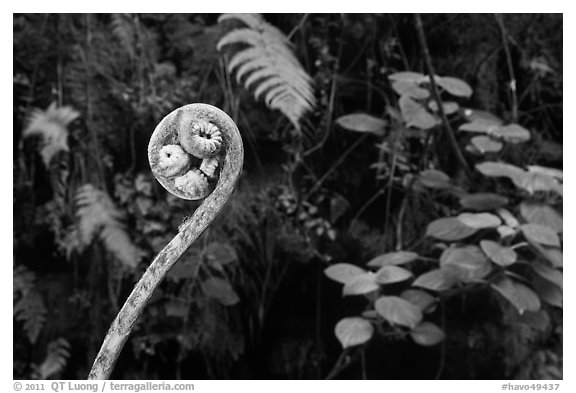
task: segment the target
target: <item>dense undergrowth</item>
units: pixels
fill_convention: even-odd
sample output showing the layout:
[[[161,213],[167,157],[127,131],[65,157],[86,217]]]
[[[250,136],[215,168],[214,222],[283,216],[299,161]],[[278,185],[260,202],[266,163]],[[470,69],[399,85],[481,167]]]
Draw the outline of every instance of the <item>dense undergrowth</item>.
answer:
[[[14,15],[14,378],[85,378],[111,321],[146,266],[198,204],[170,196],[151,177],[145,150],[156,124],[176,107],[193,102],[210,103],[225,110],[237,122],[245,144],[245,167],[236,192],[222,214],[170,272],[142,316],[117,365],[113,379],[201,378],[540,379],[562,379],[562,15],[386,15],[293,15],[34,14]]]

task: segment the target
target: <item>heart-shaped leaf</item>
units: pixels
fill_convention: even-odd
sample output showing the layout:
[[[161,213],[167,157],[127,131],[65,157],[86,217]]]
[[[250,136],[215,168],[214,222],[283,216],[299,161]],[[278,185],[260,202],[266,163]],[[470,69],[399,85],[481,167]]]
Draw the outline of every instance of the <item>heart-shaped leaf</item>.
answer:
[[[343,296],[352,295],[361,295],[369,293],[378,289],[379,287],[375,280],[376,275],[372,273],[366,273],[356,276],[346,283],[343,288]]]
[[[455,96],[462,97],[470,97],[472,94],[472,88],[464,81],[460,79],[452,77],[443,77],[435,76],[435,80],[438,85],[444,89],[449,93]]]
[[[211,277],[204,281],[201,285],[202,290],[206,296],[214,298],[222,304],[226,306],[230,306],[238,303],[240,299],[236,293],[233,289],[229,282],[223,279],[215,277]]]
[[[419,182],[426,187],[439,189],[443,189],[451,186],[450,183],[450,177],[443,172],[438,170],[429,169],[423,171],[419,173],[418,178]]]
[[[491,267],[485,255],[478,246],[470,245],[463,247],[450,247],[443,252],[440,259],[440,267],[445,268],[452,266],[460,271],[459,279],[465,282],[469,282],[481,279],[490,273]]]
[[[539,253],[551,263],[554,267],[559,268],[563,268],[563,255],[562,251],[557,248],[551,248],[540,246],[536,247]]]
[[[524,235],[529,241],[537,243],[548,246],[560,247],[560,242],[556,232],[549,228],[548,227],[536,224],[525,224],[520,227]]]
[[[396,251],[398,252],[387,253],[374,258],[367,263],[368,266],[377,267],[388,265],[400,265],[408,263],[413,261],[417,259],[419,255],[415,252],[403,251]]]
[[[501,219],[497,216],[490,213],[462,213],[457,217],[461,222],[470,227],[479,229],[488,228],[495,228],[501,224]]]
[[[489,112],[473,109],[468,108],[464,108],[461,112],[463,117],[465,120],[473,123],[477,123],[491,125],[499,125],[503,123],[503,120]]]
[[[491,134],[500,137],[507,142],[515,144],[525,142],[530,140],[530,132],[526,129],[516,124],[512,124],[508,125],[499,127]]]
[[[425,130],[436,126],[439,122],[439,120],[427,111],[426,108],[419,103],[415,101],[407,95],[400,96],[399,104],[402,115],[408,127],[414,127]]]
[[[539,166],[527,166],[528,171],[534,173],[539,173],[556,179],[562,181],[563,179],[563,171],[559,169],[547,167]]]
[[[560,288],[549,281],[544,279],[539,276],[535,276],[532,282],[534,289],[540,298],[546,303],[556,307],[563,308],[563,292]]]
[[[412,273],[405,269],[397,266],[391,265],[387,265],[381,267],[376,273],[376,282],[380,284],[389,284],[404,281],[412,277]]]
[[[484,154],[488,152],[497,152],[501,150],[503,146],[502,143],[487,136],[477,136],[473,137],[470,141],[475,148],[480,152]]]
[[[367,273],[366,270],[354,265],[346,263],[339,263],[332,265],[325,269],[324,272],[327,277],[337,282],[344,284],[351,281],[354,278],[360,275]]]
[[[394,296],[382,296],[375,303],[375,310],[385,319],[391,323],[409,327],[410,328],[415,328],[422,319],[422,313],[418,307],[404,299]]]
[[[422,312],[425,312],[429,310],[433,304],[435,304],[436,300],[433,296],[426,292],[418,289],[409,289],[402,292],[400,296],[402,298],[419,307]]]
[[[478,231],[478,229],[467,226],[456,217],[439,218],[427,225],[426,236],[435,238],[439,240],[450,241],[455,241],[464,239],[472,235]]]
[[[335,334],[343,347],[344,348],[363,344],[368,341],[372,337],[374,330],[372,324],[368,321],[359,317],[352,317],[348,318],[344,318],[337,323],[335,327]]]
[[[513,281],[505,277],[495,284],[490,285],[494,289],[509,301],[516,307],[520,314],[522,314],[526,311],[531,311],[535,312],[539,310],[541,305],[539,297],[534,292],[534,291],[522,284]]]
[[[541,277],[554,284],[563,290],[563,273],[547,264],[540,262],[536,260],[532,262],[532,266],[535,272]]]
[[[427,89],[420,87],[412,81],[399,80],[392,82],[392,88],[400,95],[406,95],[415,99],[425,99],[429,97],[431,93]]]
[[[453,269],[436,269],[425,273],[421,275],[413,282],[413,286],[427,289],[435,291],[442,291],[450,288],[456,284],[459,280],[459,276],[458,272]]]
[[[410,335],[415,342],[420,345],[427,346],[432,346],[437,344],[441,342],[445,339],[445,334],[441,328],[434,324],[428,321],[424,321],[410,331]]]
[[[455,102],[450,101],[448,102],[443,102],[442,105],[443,110],[446,115],[448,115],[456,113],[459,109],[459,105]],[[432,111],[437,112],[438,110],[438,104],[434,101],[429,101],[428,106]]]
[[[473,194],[469,194],[465,196],[460,199],[460,203],[464,208],[479,211],[493,210],[501,207],[505,205],[509,202],[508,198],[497,194],[491,193],[477,193]]]
[[[515,179],[523,176],[525,171],[520,168],[510,164],[499,162],[487,161],[476,165],[476,169],[486,176],[493,177],[507,177],[511,179]]]
[[[520,211],[522,216],[530,223],[536,224],[547,227],[557,232],[561,233],[563,230],[563,217],[554,209],[546,204],[538,203],[522,202],[520,205]]]
[[[399,72],[389,75],[388,78],[392,81],[408,81],[414,83],[419,83],[427,80],[426,76],[420,73],[413,72],[407,71],[401,71],[403,72]]]
[[[467,123],[463,124],[459,127],[459,131],[488,134],[492,133],[493,131],[497,129],[498,125],[488,123],[472,122],[471,123]]]
[[[364,133],[371,133],[377,135],[383,135],[387,123],[382,119],[367,114],[361,113],[356,114],[351,114],[340,117],[336,120],[336,123],[347,130]]]
[[[487,255],[490,260],[499,265],[505,267],[514,264],[517,260],[518,255],[514,250],[508,247],[505,247],[493,241],[489,240],[482,240],[480,243],[483,252]]]

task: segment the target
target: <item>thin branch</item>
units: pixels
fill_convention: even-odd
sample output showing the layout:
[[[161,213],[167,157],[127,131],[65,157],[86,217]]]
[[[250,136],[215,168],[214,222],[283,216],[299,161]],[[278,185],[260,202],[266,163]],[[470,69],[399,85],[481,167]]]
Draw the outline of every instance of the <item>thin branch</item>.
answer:
[[[332,166],[315,184],[308,192],[304,198],[306,199],[321,186],[326,179],[332,174],[345,159],[361,142],[365,140],[365,138],[370,134],[364,134],[353,143],[336,161]]]
[[[495,18],[498,24],[501,34],[502,42],[505,53],[509,75],[510,75],[510,82],[509,86],[511,93],[511,101],[512,122],[516,122],[518,119],[518,105],[517,90],[516,81],[512,59],[510,49],[508,43],[508,34],[506,29],[504,25],[503,18],[502,14],[495,14]]]
[[[421,18],[419,14],[415,14],[415,19],[418,36],[427,71],[430,77],[431,90],[433,98],[436,101],[438,109],[438,113],[440,114],[444,129],[456,158],[464,169],[469,178],[472,176],[471,171],[465,158],[460,149],[454,133],[447,118],[443,108],[442,102],[439,96],[438,89],[435,80],[435,74],[425,35]]]

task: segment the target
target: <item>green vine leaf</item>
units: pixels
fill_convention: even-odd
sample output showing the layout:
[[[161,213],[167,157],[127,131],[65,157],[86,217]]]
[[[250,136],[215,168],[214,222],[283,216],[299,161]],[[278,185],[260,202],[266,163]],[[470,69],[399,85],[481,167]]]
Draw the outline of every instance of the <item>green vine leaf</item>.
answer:
[[[443,252],[440,259],[440,266],[443,268],[453,268],[460,272],[459,277],[460,281],[469,282],[476,281],[482,279],[490,273],[492,268],[488,260],[485,255],[479,247],[474,245],[469,245],[462,247],[450,247]]]
[[[343,347],[346,348],[366,343],[373,336],[374,328],[370,322],[360,317],[353,317],[349,318],[344,318],[337,323],[335,327],[335,334]]]
[[[455,96],[462,97],[470,97],[473,92],[472,88],[464,81],[460,79],[452,77],[442,77],[435,75],[435,82],[447,92]]]
[[[560,241],[556,232],[548,227],[536,224],[525,224],[520,227],[523,233],[527,240],[540,244],[547,246],[560,247]]]
[[[436,302],[436,298],[424,291],[417,289],[408,289],[401,293],[400,297],[419,307],[422,312],[428,312],[432,310],[433,306]]]
[[[418,128],[424,130],[429,129],[439,124],[439,119],[431,114],[419,103],[415,101],[407,95],[402,95],[399,100],[400,109],[403,117],[406,123],[406,126]]]
[[[387,253],[374,258],[367,263],[368,266],[375,267],[380,267],[388,265],[401,265],[409,263],[417,259],[419,256],[417,253],[408,251],[396,251],[398,252]]]
[[[375,303],[375,309],[384,319],[391,323],[413,328],[418,325],[422,319],[422,313],[419,307],[402,298],[394,296],[382,296]]]
[[[469,194],[464,196],[460,199],[460,203],[464,208],[477,211],[495,210],[508,204],[509,200],[508,198],[497,194],[491,193],[476,193],[474,194]]]
[[[516,307],[520,314],[522,314],[526,311],[531,311],[535,312],[539,310],[541,305],[538,295],[535,294],[534,291],[522,284],[515,282],[507,278],[505,278],[490,286],[499,293]]]
[[[483,154],[485,153],[496,152],[500,151],[503,147],[502,143],[489,137],[485,136],[476,136],[471,139],[471,143],[479,152]]]
[[[451,188],[450,177],[442,171],[432,169],[428,169],[420,172],[417,178],[419,183],[428,188],[440,189]]]
[[[474,234],[478,231],[478,228],[473,228],[465,224],[456,217],[447,217],[435,220],[428,225],[426,231],[426,236],[445,241],[455,241],[464,239]]]
[[[509,266],[513,264],[517,261],[518,255],[514,250],[509,247],[505,247],[493,241],[489,240],[483,240],[480,242],[480,246],[483,252],[487,255],[490,260],[499,265],[505,267]]]
[[[436,325],[430,322],[424,321],[410,331],[410,335],[415,342],[420,345],[427,346],[432,346],[437,344],[443,341],[446,336],[442,329],[441,329]]]
[[[381,136],[384,135],[385,129],[387,122],[382,119],[367,114],[361,113],[356,114],[351,114],[339,117],[336,121],[338,125],[350,131],[358,132],[363,133],[370,133]]]
[[[561,215],[553,208],[546,204],[538,203],[522,202],[520,205],[520,210],[521,214],[529,223],[536,224],[549,228],[560,234],[563,230],[563,220]]]
[[[397,266],[391,265],[387,265],[381,267],[376,273],[376,282],[381,285],[401,282],[409,279],[413,276],[411,272],[403,268]]]
[[[493,228],[497,227],[502,223],[501,219],[497,216],[490,213],[462,213],[457,217],[461,222],[470,227],[479,229],[488,228]]]
[[[442,105],[443,110],[446,115],[454,114],[454,113],[458,112],[459,108],[459,105],[455,102],[449,101],[447,102],[443,102]],[[432,111],[437,112],[438,112],[438,104],[434,101],[429,101],[428,106]]]
[[[343,288],[343,296],[352,295],[361,295],[369,293],[378,290],[380,286],[375,282],[376,278],[375,274],[371,273],[365,273],[360,275],[353,277],[350,281],[346,282]]]
[[[219,302],[225,306],[231,306],[238,303],[240,300],[238,296],[228,281],[220,278],[214,277],[210,277],[201,284],[202,292],[207,296],[215,299]]]
[[[334,281],[345,284],[351,281],[356,277],[367,273],[367,271],[355,265],[350,264],[346,263],[339,263],[332,265],[325,269],[324,273],[326,276]]]
[[[563,289],[563,273],[557,269],[552,267],[547,264],[534,260],[536,261],[532,261],[532,266],[535,272],[541,277],[552,283],[562,289]]]
[[[536,275],[532,281],[534,289],[542,301],[546,303],[556,307],[563,308],[563,292],[561,288],[547,280],[543,278],[538,275]]]
[[[413,282],[413,286],[431,290],[436,291],[443,291],[449,289],[455,285],[459,280],[459,272],[451,268],[449,269],[443,268],[441,269],[435,269],[422,274]]]

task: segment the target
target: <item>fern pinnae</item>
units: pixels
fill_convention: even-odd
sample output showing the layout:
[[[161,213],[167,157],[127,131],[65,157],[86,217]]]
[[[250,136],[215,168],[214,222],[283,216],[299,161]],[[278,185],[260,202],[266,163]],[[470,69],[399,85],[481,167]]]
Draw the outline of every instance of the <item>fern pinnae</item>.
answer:
[[[259,15],[248,14],[226,14],[219,17],[219,22],[232,19],[241,20],[247,27],[234,29],[221,38],[217,44],[217,49],[221,50],[225,45],[240,44],[245,44],[250,47],[238,51],[234,54],[229,62],[227,69],[229,73],[236,72],[236,79],[239,84],[244,79],[244,85],[248,90],[255,83],[256,87],[254,95],[257,100],[264,93],[264,99],[269,108],[280,110],[292,123],[296,129],[300,131],[300,121],[305,112],[312,110],[316,102],[312,86],[312,79],[303,68],[293,52],[293,45],[289,40],[280,30],[269,24]]]
[[[100,239],[107,250],[126,267],[130,270],[135,268],[141,256],[141,251],[137,246],[133,244],[122,222],[124,215],[118,210],[105,192],[97,189],[90,184],[86,184],[78,189],[76,197],[78,224],[78,230],[80,239],[85,245],[90,244],[96,236]]]

